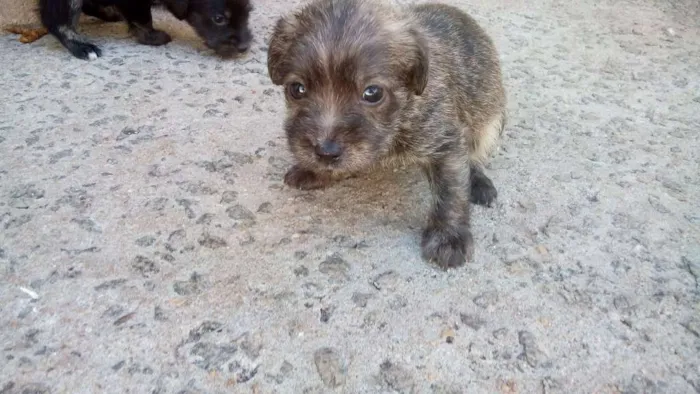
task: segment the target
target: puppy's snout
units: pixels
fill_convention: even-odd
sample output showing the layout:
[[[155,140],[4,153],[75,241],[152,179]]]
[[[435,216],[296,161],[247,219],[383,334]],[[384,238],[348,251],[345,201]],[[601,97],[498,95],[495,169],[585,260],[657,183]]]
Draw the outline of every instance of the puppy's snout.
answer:
[[[332,162],[338,159],[342,155],[343,151],[341,146],[337,143],[329,140],[330,141],[325,141],[315,147],[315,152],[318,157],[321,161],[328,162]]]
[[[236,49],[241,53],[246,52],[250,48],[252,39],[252,35],[247,28],[243,28],[233,34],[233,40],[236,44]]]

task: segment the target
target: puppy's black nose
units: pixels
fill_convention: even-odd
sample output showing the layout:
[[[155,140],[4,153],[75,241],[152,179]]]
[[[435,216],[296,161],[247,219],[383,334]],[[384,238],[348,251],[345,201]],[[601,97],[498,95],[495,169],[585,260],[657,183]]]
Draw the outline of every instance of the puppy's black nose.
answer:
[[[319,158],[323,161],[327,161],[329,162],[335,160],[342,155],[342,149],[339,144],[332,141],[326,141],[316,146],[315,151]]]

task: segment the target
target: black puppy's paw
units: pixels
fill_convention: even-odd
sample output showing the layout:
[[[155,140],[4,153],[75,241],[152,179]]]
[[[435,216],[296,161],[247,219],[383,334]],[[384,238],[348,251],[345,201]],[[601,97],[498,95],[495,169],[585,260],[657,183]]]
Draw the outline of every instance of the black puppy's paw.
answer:
[[[66,46],[73,56],[80,59],[85,60],[94,60],[102,56],[102,52],[100,48],[93,44],[84,42],[74,41],[69,41]]]
[[[291,187],[303,190],[321,189],[329,185],[331,180],[330,175],[326,174],[321,174],[311,171],[303,169],[296,165],[295,165],[287,171],[284,177],[284,183]]]
[[[169,43],[172,39],[170,35],[162,31],[150,29],[143,29],[138,28],[134,29],[136,33],[137,42],[144,45],[157,46],[161,46]]]
[[[493,182],[480,170],[472,168],[470,179],[470,202],[481,206],[491,207],[497,198],[498,194]]]
[[[434,228],[427,228],[423,231],[421,246],[423,258],[432,263],[436,264],[443,269],[453,268],[461,266],[472,259],[474,251],[474,246],[473,237],[470,231],[466,229],[461,230],[457,229],[436,227]]]

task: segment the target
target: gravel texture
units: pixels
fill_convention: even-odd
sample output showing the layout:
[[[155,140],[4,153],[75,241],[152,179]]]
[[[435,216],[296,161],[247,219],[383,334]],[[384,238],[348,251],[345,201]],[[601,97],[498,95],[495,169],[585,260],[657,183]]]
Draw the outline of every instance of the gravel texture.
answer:
[[[0,37],[0,290],[0,394],[51,393],[700,393],[700,4],[696,1],[597,1],[453,0],[485,25],[500,50],[509,98],[510,121],[501,148],[487,170],[500,192],[495,208],[474,208],[475,262],[447,273],[422,262],[418,245],[428,203],[428,186],[415,167],[364,175],[341,182],[326,191],[304,192],[283,188],[282,177],[291,161],[281,129],[284,113],[283,96],[266,75],[266,41],[276,18],[300,2],[257,0],[251,23],[256,39],[248,57],[224,62],[208,53],[185,24],[159,14],[156,23],[175,36],[174,42],[159,48],[136,45],[123,25],[86,21],[82,29],[104,49],[104,57],[91,63],[72,58],[51,36],[23,45],[12,34]]]

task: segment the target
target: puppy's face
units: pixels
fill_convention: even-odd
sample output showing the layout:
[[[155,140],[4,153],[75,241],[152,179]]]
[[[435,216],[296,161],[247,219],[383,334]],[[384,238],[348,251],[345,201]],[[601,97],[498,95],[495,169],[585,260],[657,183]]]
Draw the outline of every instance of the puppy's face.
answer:
[[[291,150],[300,164],[305,168],[324,170],[355,170],[370,164],[389,152],[394,142],[396,123],[400,109],[404,103],[406,92],[403,86],[388,72],[372,64],[372,60],[361,56],[350,56],[346,51],[324,49],[327,53],[308,56],[305,62],[297,63],[295,69],[284,79],[285,94],[289,111],[284,126]],[[338,57],[338,62],[333,64],[316,62],[325,56]]]
[[[165,0],[166,7],[178,18],[186,20],[203,40],[207,46],[215,51],[218,55],[226,57],[247,51],[253,38],[248,25],[249,15],[252,7],[249,0]]]
[[[397,142],[400,116],[411,96],[422,92],[427,74],[427,60],[424,48],[418,37],[399,23],[390,19],[380,19],[372,3],[347,1],[334,4],[332,0],[321,0],[308,6],[295,16],[280,19],[272,36],[268,58],[268,71],[274,83],[284,86],[288,111],[284,126],[290,148],[299,165],[310,170],[346,172],[359,170],[368,166],[390,153]]]

